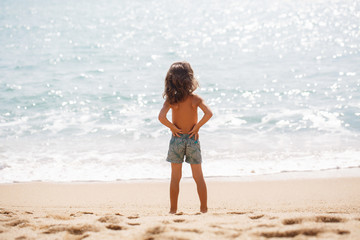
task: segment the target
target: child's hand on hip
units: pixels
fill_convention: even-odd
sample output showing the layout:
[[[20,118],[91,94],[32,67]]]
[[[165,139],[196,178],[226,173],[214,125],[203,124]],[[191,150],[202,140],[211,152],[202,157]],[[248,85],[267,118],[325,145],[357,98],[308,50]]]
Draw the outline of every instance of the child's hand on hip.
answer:
[[[195,140],[198,140],[199,136],[198,132],[199,130],[199,128],[195,125],[191,131],[188,133],[190,134],[189,138],[192,138],[190,137],[195,136]]]
[[[178,128],[175,126],[174,126],[170,129],[172,132],[173,136],[181,137],[180,136],[179,134],[182,134],[182,130]]]

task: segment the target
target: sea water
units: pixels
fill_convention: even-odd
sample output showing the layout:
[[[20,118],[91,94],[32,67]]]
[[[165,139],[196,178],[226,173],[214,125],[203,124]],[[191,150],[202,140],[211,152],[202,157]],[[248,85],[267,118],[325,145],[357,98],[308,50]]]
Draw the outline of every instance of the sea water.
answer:
[[[296,171],[309,171],[360,166],[360,1],[314,0],[297,1],[293,0],[211,0],[205,1],[173,0],[107,0],[103,1],[3,0],[0,4],[0,182],[30,181],[106,181],[137,179],[165,179],[170,177],[170,166],[165,160],[171,135],[170,131],[158,121],[157,117],[163,103],[164,78],[171,63],[183,60],[190,62],[201,85],[196,91],[213,111],[214,117],[200,129],[204,176],[243,176]],[[191,176],[190,167],[184,165],[184,176]]]

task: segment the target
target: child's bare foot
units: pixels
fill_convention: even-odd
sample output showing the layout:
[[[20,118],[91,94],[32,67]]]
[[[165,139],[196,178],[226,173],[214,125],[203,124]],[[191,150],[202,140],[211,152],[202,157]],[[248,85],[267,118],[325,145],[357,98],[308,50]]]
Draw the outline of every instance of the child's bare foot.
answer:
[[[177,210],[176,209],[174,210],[175,209],[170,209],[169,213],[172,214],[176,214]]]
[[[207,207],[203,208],[200,208],[200,212],[203,213],[207,213],[208,209]]]

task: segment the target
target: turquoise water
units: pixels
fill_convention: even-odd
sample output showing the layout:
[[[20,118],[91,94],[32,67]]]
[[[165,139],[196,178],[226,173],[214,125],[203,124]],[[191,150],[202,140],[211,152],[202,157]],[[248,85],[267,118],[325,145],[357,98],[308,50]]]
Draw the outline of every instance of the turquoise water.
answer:
[[[165,160],[171,133],[157,121],[157,116],[163,102],[162,95],[165,74],[172,62],[182,60],[190,62],[201,85],[196,93],[202,96],[214,112],[214,116],[200,131],[205,176],[237,176],[274,173],[285,171],[302,171],[338,168],[359,167],[360,141],[360,23],[360,1],[289,1],[279,0],[233,1],[100,1],[0,1],[0,182],[43,180],[48,181],[105,180],[169,178],[171,169]],[[184,176],[190,176],[189,168],[184,168]]]

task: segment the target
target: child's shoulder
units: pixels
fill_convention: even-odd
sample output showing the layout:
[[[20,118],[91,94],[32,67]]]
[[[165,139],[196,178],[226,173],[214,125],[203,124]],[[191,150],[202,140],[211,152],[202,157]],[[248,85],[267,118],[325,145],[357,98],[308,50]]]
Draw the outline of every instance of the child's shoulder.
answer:
[[[195,94],[191,94],[192,106],[195,107],[199,106],[203,101],[203,100],[199,95]]]
[[[170,104],[169,100],[167,99],[165,100],[164,105],[166,107],[174,109],[178,109],[180,104],[188,104],[190,102],[193,107],[198,107],[203,101],[203,100],[199,95],[195,94],[192,94],[187,97],[186,98],[186,99],[179,103]]]

